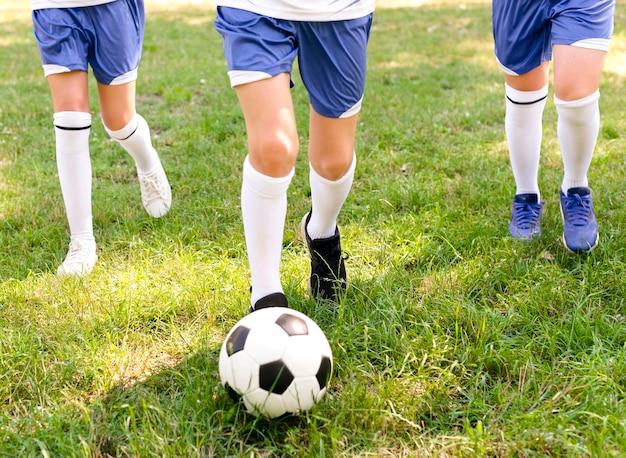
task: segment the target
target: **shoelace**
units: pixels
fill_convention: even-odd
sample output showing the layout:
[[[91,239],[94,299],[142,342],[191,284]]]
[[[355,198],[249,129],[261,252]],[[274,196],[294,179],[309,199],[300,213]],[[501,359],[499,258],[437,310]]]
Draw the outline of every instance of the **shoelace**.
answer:
[[[140,180],[145,189],[145,197],[148,202],[151,202],[155,199],[161,198],[162,191],[160,185],[157,174],[155,173],[149,175],[140,177]]]
[[[538,220],[540,216],[540,213],[536,204],[532,204],[525,202],[524,203],[516,202],[514,205],[514,210],[515,218],[517,222],[519,227],[526,229],[530,228],[536,225]]]
[[[342,250],[335,248],[324,251],[323,254],[318,251],[312,252],[312,264],[314,275],[318,276],[320,281],[325,281],[329,280],[333,282],[338,281],[344,281],[342,265],[347,258],[347,254]]]
[[[320,263],[327,266],[332,269],[334,267],[329,265],[330,262],[336,260],[336,265],[340,264],[340,259],[343,258],[345,259],[343,250],[338,247],[337,244],[333,244],[333,246],[327,247],[322,247],[322,250],[317,247],[312,249],[311,254],[315,262]]]
[[[87,262],[89,255],[89,251],[87,247],[78,242],[73,242],[70,247],[69,252],[63,264],[66,265],[79,264],[83,265]]]
[[[566,197],[565,202],[565,206],[567,210],[568,222],[576,226],[583,226],[587,225],[591,209],[591,200],[589,196],[581,196],[578,194],[571,194]]]

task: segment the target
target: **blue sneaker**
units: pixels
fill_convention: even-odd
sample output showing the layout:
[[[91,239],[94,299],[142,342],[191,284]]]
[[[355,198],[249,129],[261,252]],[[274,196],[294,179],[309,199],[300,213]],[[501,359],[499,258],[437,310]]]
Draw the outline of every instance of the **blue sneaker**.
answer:
[[[577,187],[568,189],[567,196],[559,189],[561,211],[564,223],[563,234],[563,242],[568,250],[575,253],[589,251],[596,247],[598,243],[598,228],[592,202],[591,189],[587,187]]]
[[[540,226],[544,202],[538,202],[538,194],[517,194],[514,198],[511,211],[512,212],[509,224],[509,232],[514,239],[521,240],[529,240],[541,234]]]

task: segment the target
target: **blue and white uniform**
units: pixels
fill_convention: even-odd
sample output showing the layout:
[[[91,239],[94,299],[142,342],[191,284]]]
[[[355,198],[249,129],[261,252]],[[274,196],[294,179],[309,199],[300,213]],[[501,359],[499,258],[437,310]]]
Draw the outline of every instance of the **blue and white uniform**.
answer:
[[[73,8],[80,7],[93,6],[112,2],[117,0],[31,0],[31,9],[34,10],[54,8]]]
[[[246,0],[214,0],[217,6],[216,29],[222,36],[229,77],[233,87],[272,77],[281,73],[291,73],[295,59],[298,58],[299,71],[309,95],[310,102],[316,112],[325,117],[336,118],[353,116],[360,110],[365,85],[366,51],[376,0],[327,0],[322,2],[311,0],[264,0],[253,2]]]
[[[495,56],[504,72],[511,75],[523,75],[540,66],[544,62],[552,59],[552,45],[568,45],[607,51],[613,30],[615,0],[493,0],[492,5],[493,32],[495,44]]]
[[[375,0],[323,0],[319,1],[311,0],[263,0],[259,1],[241,0],[214,0],[215,5],[245,10],[278,19],[313,22],[324,22],[354,19],[370,15],[374,10]]]
[[[39,48],[45,76],[72,71],[88,71],[88,66],[92,67],[96,79],[99,83],[107,85],[123,84],[136,80],[138,66],[141,58],[145,21],[144,0],[31,0],[31,4],[34,34]]]

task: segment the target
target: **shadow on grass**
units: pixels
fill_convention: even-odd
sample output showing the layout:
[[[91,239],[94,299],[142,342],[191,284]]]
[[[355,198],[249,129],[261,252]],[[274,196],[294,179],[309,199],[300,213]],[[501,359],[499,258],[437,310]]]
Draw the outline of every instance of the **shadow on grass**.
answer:
[[[147,454],[165,456],[245,456],[255,452],[263,456],[296,456],[300,450],[315,449],[319,444],[309,444],[307,438],[307,427],[322,421],[317,417],[321,412],[310,413],[273,420],[258,418],[246,413],[243,405],[234,403],[221,385],[218,373],[218,363],[219,347],[199,349],[176,366],[165,368],[141,381],[130,386],[116,386],[95,402],[89,420],[92,430],[91,445],[98,456],[138,455],[144,449]]]
[[[621,240],[622,188],[621,155],[600,154],[597,173],[602,175],[599,210],[610,205],[615,219],[601,221],[602,245],[588,259],[566,255],[553,245],[558,236],[558,216],[548,216],[546,247],[521,248],[493,241],[506,236],[509,196],[513,186],[504,146],[502,77],[492,57],[488,5],[464,9],[442,8],[383,10],[376,12],[369,55],[368,84],[358,141],[362,144],[353,198],[363,204],[354,210],[354,221],[367,220],[373,228],[406,214],[420,215],[422,230],[407,234],[383,253],[385,266],[372,278],[355,281],[343,308],[321,312],[305,302],[293,303],[319,321],[334,346],[337,375],[332,379],[330,397],[309,414],[287,420],[266,422],[252,418],[234,405],[219,383],[217,367],[218,347],[202,345],[175,365],[159,368],[137,381],[123,382],[87,404],[87,408],[66,411],[28,427],[65,451],[85,441],[85,449],[95,456],[157,455],[162,456],[236,456],[250,452],[277,456],[351,449],[357,454],[379,447],[421,448],[428,435],[464,441],[466,418],[471,428],[486,418],[503,438],[512,431],[510,424],[528,418],[530,429],[543,418],[528,414],[537,394],[518,381],[536,366],[564,366],[555,378],[569,378],[561,354],[577,356],[600,341],[611,351],[621,343],[622,333],[609,342],[613,329],[601,319],[623,314],[624,285],[615,271],[597,268],[604,263],[619,267]],[[233,244],[233,231],[241,232],[236,193],[245,140],[242,120],[232,91],[227,84],[219,37],[211,28],[209,13],[195,11],[151,18],[140,79],[141,101],[172,171],[175,207],[169,218],[155,223],[144,218],[130,171],[111,181],[111,175],[102,176],[96,221],[109,244],[124,256],[133,239],[180,241],[198,250],[208,239],[226,247]],[[0,234],[0,278],[24,278],[53,268],[66,250],[67,232],[55,172],[50,108],[41,109],[49,98],[28,24],[15,23],[18,39],[0,48],[2,109],[0,154],[4,196]],[[602,98],[610,124],[601,147],[619,144],[621,113],[612,101],[622,97],[624,76],[617,72],[607,75]],[[94,147],[102,170],[118,165],[124,153],[99,138]],[[404,257],[402,242],[415,240],[420,232],[434,235],[432,251]],[[547,154],[544,179],[557,184],[562,173],[559,155]],[[498,395],[510,392],[513,398],[503,425]],[[33,354],[48,378],[60,370]],[[399,185],[397,172],[408,164],[415,174]],[[301,84],[294,93],[302,113],[308,108]],[[423,210],[433,200],[439,207],[431,222]],[[52,406],[63,399],[64,386],[55,390]],[[65,424],[82,417],[78,434]],[[566,334],[576,323],[580,343]],[[126,329],[121,320],[111,325],[122,334]],[[624,14],[619,13],[620,37],[623,41]],[[46,438],[48,422],[59,428]],[[294,204],[306,211],[307,204],[294,198]],[[145,322],[137,321],[141,331],[150,331]],[[305,189],[306,173],[297,178]],[[555,152],[553,134],[548,152]],[[41,379],[24,382],[37,387]],[[551,405],[544,418],[553,418]],[[577,427],[572,421],[563,430]]]

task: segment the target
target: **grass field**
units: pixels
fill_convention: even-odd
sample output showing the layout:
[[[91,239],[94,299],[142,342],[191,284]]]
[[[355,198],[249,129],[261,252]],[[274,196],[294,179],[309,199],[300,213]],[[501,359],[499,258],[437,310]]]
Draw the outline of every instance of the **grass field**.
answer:
[[[334,352],[335,368],[329,395],[309,413],[282,421],[257,420],[232,403],[218,381],[217,358],[223,338],[249,307],[249,278],[239,206],[239,191],[246,140],[242,115],[227,78],[219,34],[213,30],[213,10],[208,2],[149,2],[144,54],[138,80],[138,110],[148,121],[173,187],[173,209],[167,217],[154,221],[143,211],[132,159],[107,138],[100,121],[94,86],[92,142],[94,220],[100,259],[92,274],[83,279],[58,279],[54,271],[66,252],[69,236],[56,172],[51,101],[31,29],[28,1],[0,1],[0,456],[89,457],[619,457],[626,456],[626,210],[625,165],[626,1],[618,0],[614,37],[601,86],[602,125],[590,175],[600,227],[600,246],[588,255],[571,255],[562,247],[558,191],[562,170],[552,97],[546,105],[540,183],[546,206],[541,238],[530,244],[515,243],[506,229],[514,187],[503,129],[504,101],[502,76],[493,58],[489,1],[380,2],[370,41],[368,81],[357,141],[358,166],[353,190],[339,218],[351,289],[338,307],[318,307],[306,296],[307,252],[296,234],[299,221],[308,208],[307,97],[296,71],[293,90],[303,147],[290,191],[282,270],[285,290],[292,307],[313,317],[325,331]]]

